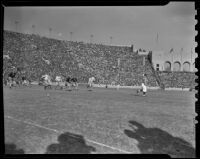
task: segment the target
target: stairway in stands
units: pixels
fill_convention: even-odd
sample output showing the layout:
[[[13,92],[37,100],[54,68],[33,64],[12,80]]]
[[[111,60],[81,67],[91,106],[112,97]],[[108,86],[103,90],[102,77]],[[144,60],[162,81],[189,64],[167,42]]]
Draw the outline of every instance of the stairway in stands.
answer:
[[[157,71],[154,69],[153,64],[147,57],[147,59],[148,61],[152,71],[153,75],[156,79],[157,83],[161,89],[164,89],[165,88],[164,84],[161,79]]]

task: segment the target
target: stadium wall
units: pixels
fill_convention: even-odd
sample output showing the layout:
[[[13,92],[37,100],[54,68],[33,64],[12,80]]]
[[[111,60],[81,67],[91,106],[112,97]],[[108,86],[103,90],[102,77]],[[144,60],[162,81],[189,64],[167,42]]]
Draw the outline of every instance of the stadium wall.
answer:
[[[186,58],[187,57],[181,57],[181,55],[174,52],[174,51],[171,53],[166,53],[163,51],[153,51],[152,54],[152,59],[153,65],[155,69],[155,70],[160,71],[184,71],[191,72],[195,72],[198,70],[195,67],[195,56],[193,55],[194,57],[190,57]],[[190,52],[187,54],[191,54]]]

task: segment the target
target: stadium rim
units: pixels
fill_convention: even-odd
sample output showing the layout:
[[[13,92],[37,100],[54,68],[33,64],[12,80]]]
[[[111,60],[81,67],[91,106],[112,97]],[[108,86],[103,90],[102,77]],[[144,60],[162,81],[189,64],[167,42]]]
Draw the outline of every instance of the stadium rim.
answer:
[[[5,116],[6,118],[11,119],[15,121],[23,123],[37,127],[42,128],[47,130],[56,132],[57,133],[65,133],[62,131],[57,131],[59,130],[49,128],[38,124],[29,122],[30,121],[23,121],[10,116]],[[131,152],[124,150],[114,147],[107,145],[104,144],[96,141],[91,140],[87,138],[85,138],[85,140],[91,143],[92,143],[105,147],[115,150],[125,153],[132,154],[130,153],[134,153],[135,152]]]

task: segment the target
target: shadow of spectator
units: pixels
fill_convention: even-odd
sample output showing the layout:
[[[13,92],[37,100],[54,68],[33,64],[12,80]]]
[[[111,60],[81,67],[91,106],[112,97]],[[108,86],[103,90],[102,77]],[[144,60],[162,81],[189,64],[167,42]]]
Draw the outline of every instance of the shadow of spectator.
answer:
[[[145,127],[141,124],[135,121],[129,121],[130,125],[130,126],[134,130],[124,130],[124,132],[128,137],[136,139],[139,143],[138,142],[138,147],[143,154],[166,154],[170,155],[170,157],[176,158],[180,157],[182,158],[186,158],[190,157],[191,158],[195,158],[195,150],[190,143],[187,142],[180,138],[176,137],[174,137],[165,131],[162,130],[158,128],[147,128]]]
[[[62,134],[58,137],[59,144],[55,143],[54,143],[48,146],[45,154],[88,154],[92,152],[92,151],[96,151],[96,149],[94,147],[86,145],[85,141],[83,137],[83,136],[67,132]]]
[[[8,144],[7,142],[5,145],[5,154],[24,154],[25,153],[23,149],[17,149],[17,146],[15,144],[11,143]]]

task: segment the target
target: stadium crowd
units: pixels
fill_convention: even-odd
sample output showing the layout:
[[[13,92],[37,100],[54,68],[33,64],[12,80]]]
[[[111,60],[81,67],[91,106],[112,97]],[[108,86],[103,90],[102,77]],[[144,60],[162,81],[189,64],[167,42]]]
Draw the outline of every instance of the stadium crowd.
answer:
[[[164,84],[167,89],[167,87],[184,88],[192,88],[194,89],[196,85],[195,80],[196,78],[195,73],[191,72],[169,72],[165,71],[167,72],[159,72],[159,75]]]
[[[157,82],[156,78],[153,73],[149,59],[145,57],[145,66],[143,60],[143,56],[140,56],[129,47],[121,46],[112,46],[99,44],[89,43],[70,41],[64,41],[42,37],[38,35],[29,34],[25,34],[8,31],[4,31],[4,35],[3,54],[9,56],[10,58],[5,58],[3,67],[4,73],[4,79],[13,68],[18,69],[23,71],[27,78],[31,81],[38,81],[42,75],[49,74],[54,80],[57,75],[61,75],[65,77],[69,76],[77,78],[79,82],[87,82],[89,77],[95,76],[97,83],[101,84],[105,84],[126,85],[131,86],[140,85],[143,80],[143,74],[146,73],[148,81],[146,85],[153,86],[157,86]],[[160,74],[162,78],[165,82],[167,86],[167,84],[169,76],[162,74]],[[184,79],[181,84],[187,83],[188,78],[185,83]],[[173,84],[179,86],[180,84],[177,85],[175,81]]]

